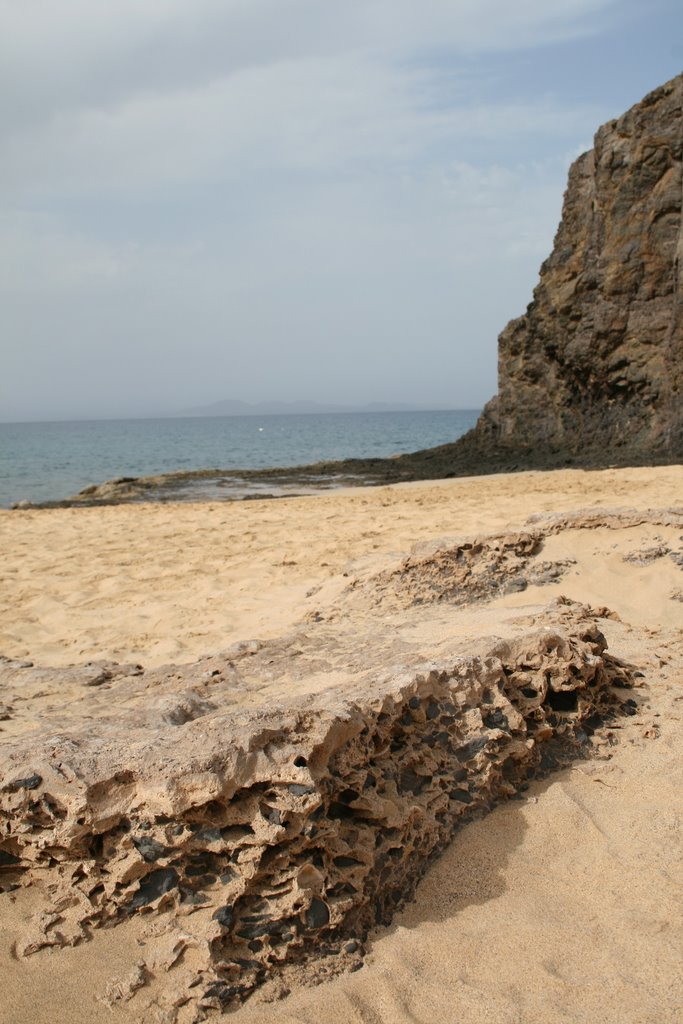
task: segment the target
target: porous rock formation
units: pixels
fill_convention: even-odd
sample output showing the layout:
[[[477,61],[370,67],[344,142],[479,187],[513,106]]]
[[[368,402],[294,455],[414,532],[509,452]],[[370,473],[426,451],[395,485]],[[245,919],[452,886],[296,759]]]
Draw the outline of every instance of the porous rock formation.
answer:
[[[563,530],[653,526],[642,559],[679,556],[676,540],[683,525],[682,510],[599,510],[537,517],[532,529],[513,534],[446,541],[397,558],[393,567],[351,573],[331,601],[297,631],[273,640],[244,642],[193,663],[151,670],[106,661],[56,670],[0,658],[0,901],[26,883],[42,887],[47,901],[14,948],[19,958],[45,947],[78,944],[95,928],[142,916],[147,920],[140,960],[129,977],[113,981],[104,997],[114,1002],[164,975],[160,999],[164,1024],[202,1021],[211,1010],[232,1008],[261,985],[284,993],[292,975],[314,978],[361,965],[366,934],[408,899],[429,863],[461,824],[525,790],[529,780],[577,758],[608,755],[622,717],[635,714],[634,669],[608,652],[603,631],[610,613],[560,598],[546,608],[532,607],[495,620],[505,639],[471,635],[460,625],[468,610],[508,591],[556,580],[566,566],[543,560],[544,539]]]
[[[461,456],[470,447],[489,457],[517,455],[527,464],[571,458],[574,462],[673,459],[683,457],[683,234],[681,214],[683,195],[683,78],[682,74],[645,97],[627,113],[597,130],[593,148],[571,166],[561,221],[550,257],[543,263],[532,301],[524,315],[508,324],[499,339],[499,393],[485,409],[475,430],[461,443]]]
[[[4,744],[0,776],[0,867],[6,889],[21,883],[23,875],[48,881],[53,899],[17,945],[17,956],[28,955],[46,945],[77,944],[93,926],[113,924],[133,914],[149,914],[151,945],[130,984],[137,988],[156,971],[174,969],[166,990],[168,1020],[202,1020],[207,1010],[232,1007],[261,984],[296,966],[329,958],[335,971],[358,966],[368,929],[387,922],[458,825],[525,787],[528,779],[589,752],[594,741],[607,742],[604,726],[636,705],[622,689],[630,685],[629,672],[608,654],[598,624],[583,607],[560,604],[546,626],[468,656],[408,669],[378,667],[351,686],[252,710],[231,707],[230,696],[246,660],[248,673],[267,670],[278,650],[248,648],[203,665],[144,672],[136,667],[95,666],[77,678],[85,695],[67,728],[44,727]],[[16,688],[36,670],[6,661],[2,670]],[[110,686],[110,714],[92,714],[101,686]],[[194,951],[195,966],[179,963],[186,948]]]

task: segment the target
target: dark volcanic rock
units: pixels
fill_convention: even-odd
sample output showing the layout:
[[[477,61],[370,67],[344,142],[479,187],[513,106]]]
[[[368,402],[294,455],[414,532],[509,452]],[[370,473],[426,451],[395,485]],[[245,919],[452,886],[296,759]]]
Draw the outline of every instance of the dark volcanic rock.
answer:
[[[683,456],[683,408],[682,227],[683,74],[653,92],[624,115],[598,129],[593,149],[579,158],[570,170],[562,217],[551,255],[541,267],[540,280],[526,314],[510,323],[499,337],[499,393],[486,407],[475,429],[454,448],[460,457],[477,448],[486,456],[516,454],[521,460],[570,456],[578,463],[613,459],[617,461],[676,458]]]

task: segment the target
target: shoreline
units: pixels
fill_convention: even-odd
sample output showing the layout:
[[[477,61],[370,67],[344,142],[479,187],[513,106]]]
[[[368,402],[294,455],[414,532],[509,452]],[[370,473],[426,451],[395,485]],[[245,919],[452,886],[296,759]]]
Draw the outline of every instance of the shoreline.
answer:
[[[191,493],[226,495],[224,486],[215,487],[210,474],[230,477],[230,496],[237,496],[261,486],[240,478],[240,473],[277,467],[290,476],[292,468],[327,460],[385,458],[446,443],[463,435],[475,422],[476,410],[448,410],[435,413],[401,413],[348,416],[348,423],[336,416],[280,416],[262,420],[254,417],[204,418],[189,421],[167,420],[98,422],[80,426],[76,423],[60,425],[21,424],[0,435],[5,442],[4,458],[0,456],[0,505],[7,507],[25,500],[35,503],[65,500],[102,481],[168,476],[174,496],[184,498],[183,473],[196,474],[188,482]],[[272,486],[263,482],[267,490],[280,491],[281,483]]]
[[[312,463],[307,465],[248,469],[203,469],[162,473],[143,477],[125,476],[90,485],[71,497],[34,502],[23,500],[11,504],[9,510],[69,508],[149,502],[153,503],[235,501],[298,497],[353,487],[376,487],[404,483],[473,478],[513,473],[558,471],[575,469],[593,473],[613,469],[640,469],[682,465],[681,460],[673,455],[662,454],[660,458],[635,450],[611,451],[608,458],[591,452],[569,454],[559,450],[541,450],[507,451],[503,448],[484,449],[475,438],[474,431],[455,442],[434,448],[382,458],[350,459]],[[261,489],[274,486],[278,489],[267,493]]]

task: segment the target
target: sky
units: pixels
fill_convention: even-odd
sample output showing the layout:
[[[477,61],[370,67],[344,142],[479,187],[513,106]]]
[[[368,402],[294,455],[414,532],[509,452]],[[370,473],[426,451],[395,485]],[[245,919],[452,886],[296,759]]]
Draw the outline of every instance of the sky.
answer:
[[[496,390],[497,335],[531,300],[541,262],[553,245],[569,163],[591,145],[595,129],[683,70],[683,8],[677,0],[300,0],[0,0],[0,421],[163,415],[221,400],[409,403],[424,407],[479,408]]]

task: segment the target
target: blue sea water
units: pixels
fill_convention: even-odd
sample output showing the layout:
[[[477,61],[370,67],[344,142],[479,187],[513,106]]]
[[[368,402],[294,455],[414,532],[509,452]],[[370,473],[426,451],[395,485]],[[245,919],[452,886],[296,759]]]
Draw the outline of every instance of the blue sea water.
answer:
[[[358,457],[383,457],[422,449],[453,441],[474,425],[479,410],[449,410],[414,412],[386,412],[180,418],[34,423],[0,423],[0,508],[24,499],[35,502],[69,497],[89,485],[122,476],[144,476],[167,472],[210,468],[243,469],[301,465],[319,461]]]

